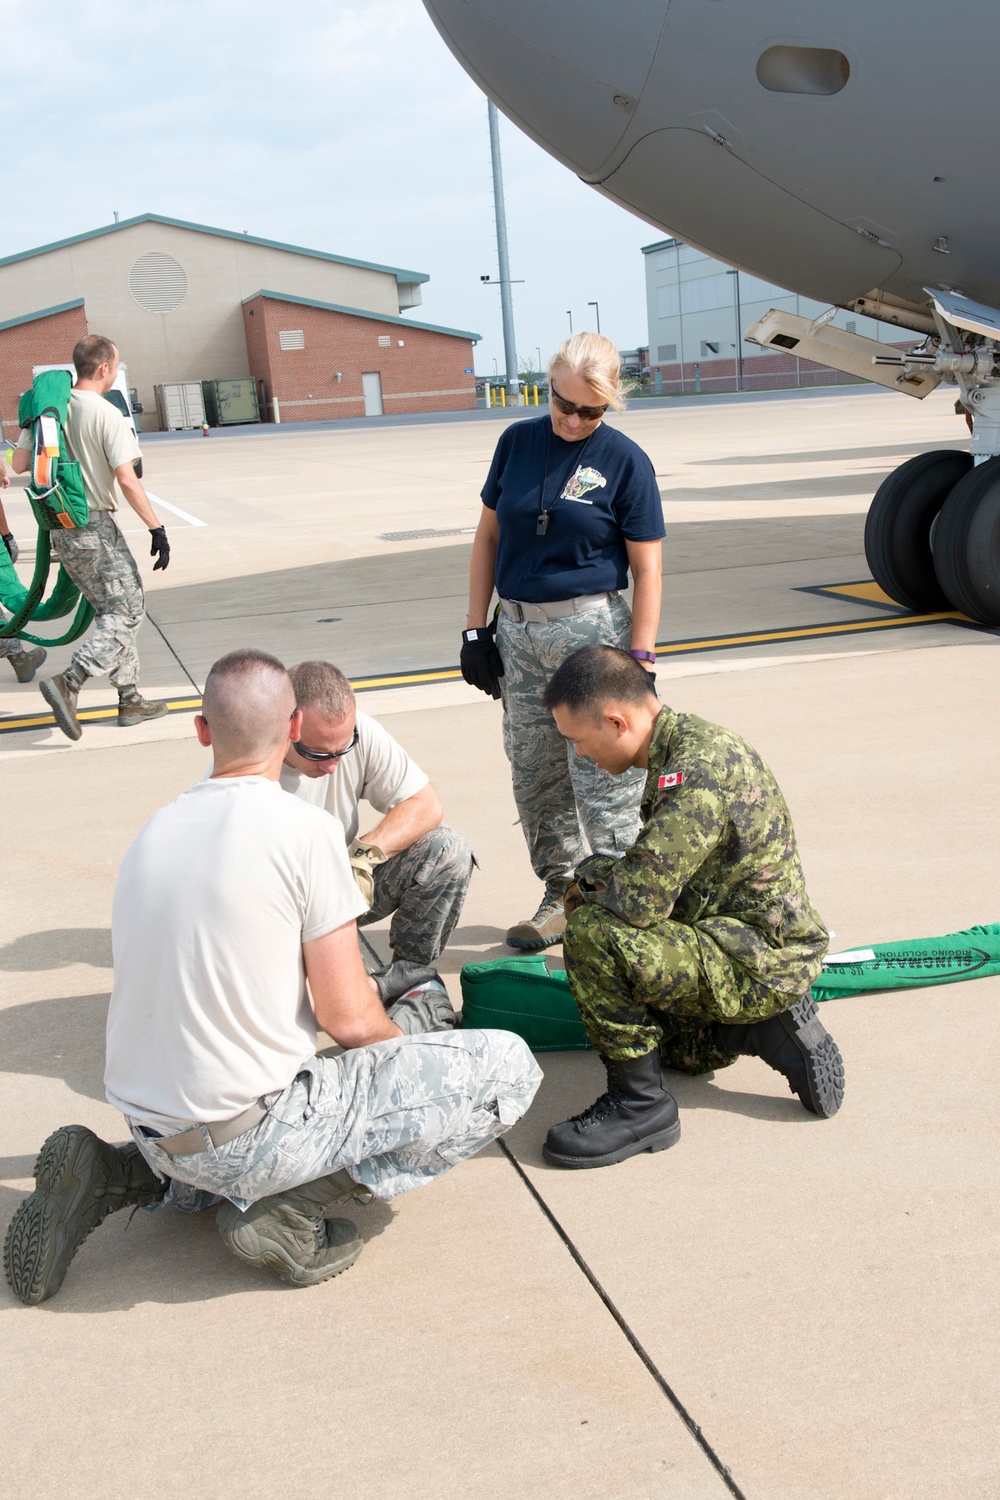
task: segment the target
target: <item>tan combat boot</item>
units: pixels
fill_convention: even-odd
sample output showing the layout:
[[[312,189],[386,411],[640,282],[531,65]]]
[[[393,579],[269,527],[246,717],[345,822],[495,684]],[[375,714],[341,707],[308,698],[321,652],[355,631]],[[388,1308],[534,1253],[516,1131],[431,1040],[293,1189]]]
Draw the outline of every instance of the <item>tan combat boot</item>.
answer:
[[[81,739],[82,729],[77,718],[77,701],[79,692],[88,674],[72,663],[65,672],[39,682],[39,691],[52,710],[58,727],[73,741]]]
[[[36,671],[44,662],[47,658],[47,653],[42,647],[29,650],[22,649],[16,652],[10,651],[7,658],[16,676],[19,683],[25,684],[33,680]]]
[[[522,950],[530,951],[542,949],[560,941],[564,934],[566,923],[562,894],[547,890],[540,906],[532,917],[516,924],[507,930],[505,940],[508,946]]]
[[[362,1200],[367,1193],[342,1170],[321,1179],[259,1200],[243,1213],[227,1201],[218,1210],[217,1225],[224,1243],[235,1256],[251,1265],[270,1268],[286,1283],[301,1287],[314,1285],[346,1270],[359,1256],[363,1247],[353,1221],[327,1217],[329,1210],[356,1197]]]
[[[135,687],[120,690],[117,722],[120,727],[131,727],[165,715],[169,711],[166,702],[151,702],[144,699]]]

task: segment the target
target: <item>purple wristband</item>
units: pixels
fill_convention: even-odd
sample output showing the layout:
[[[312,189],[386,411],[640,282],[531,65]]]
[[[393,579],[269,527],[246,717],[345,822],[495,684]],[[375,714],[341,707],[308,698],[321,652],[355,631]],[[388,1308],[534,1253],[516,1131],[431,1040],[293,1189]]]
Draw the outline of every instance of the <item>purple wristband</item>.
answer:
[[[655,662],[656,658],[654,652],[635,649],[631,649],[628,654],[635,660],[643,662]]]

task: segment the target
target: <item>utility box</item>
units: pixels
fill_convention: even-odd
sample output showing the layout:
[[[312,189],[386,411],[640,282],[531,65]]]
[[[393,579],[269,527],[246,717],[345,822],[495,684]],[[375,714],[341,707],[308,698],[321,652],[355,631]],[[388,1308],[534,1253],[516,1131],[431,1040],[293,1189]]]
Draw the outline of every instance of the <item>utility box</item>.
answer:
[[[162,430],[180,430],[201,428],[206,419],[206,415],[201,383],[195,381],[179,383],[161,384],[153,386],[159,423]]]
[[[256,382],[252,376],[235,379],[215,379],[202,381],[201,385],[207,420],[211,426],[218,426],[245,423],[255,423],[261,421],[257,393]]]

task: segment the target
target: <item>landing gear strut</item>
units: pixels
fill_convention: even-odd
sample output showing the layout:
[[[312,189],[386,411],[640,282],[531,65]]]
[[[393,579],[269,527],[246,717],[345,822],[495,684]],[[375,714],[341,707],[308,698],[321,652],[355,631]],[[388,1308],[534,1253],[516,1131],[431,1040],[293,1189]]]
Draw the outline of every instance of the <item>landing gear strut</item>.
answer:
[[[970,455],[947,449],[921,455],[902,465],[881,484],[869,511],[865,532],[865,553],[874,578],[890,597],[919,612],[954,609],[985,625],[1000,626],[1000,313],[958,295],[929,289],[938,333],[921,351],[877,357],[875,364],[899,364],[906,373],[932,372],[960,386],[962,402],[974,422]]]

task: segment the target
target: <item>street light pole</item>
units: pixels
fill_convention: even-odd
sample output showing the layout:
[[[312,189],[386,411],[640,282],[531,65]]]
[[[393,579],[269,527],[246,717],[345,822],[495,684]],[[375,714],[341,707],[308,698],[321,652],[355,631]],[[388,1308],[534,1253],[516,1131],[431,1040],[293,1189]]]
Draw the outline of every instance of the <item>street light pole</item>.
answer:
[[[726,273],[734,278],[734,299],[736,339],[735,350],[736,391],[742,391],[743,385],[743,369],[741,315],[741,306],[739,280],[739,269],[731,269]]]
[[[492,100],[488,100],[488,114],[490,137],[502,318],[506,370],[505,375],[508,401],[512,404],[516,403],[518,386],[516,349],[514,330],[505,210],[500,148],[498,114]]]
[[[588,306],[592,306],[595,308],[596,314],[597,331],[599,335],[601,331],[600,325],[599,304],[597,300],[588,302]]]
[[[572,314],[571,310],[567,310],[567,316],[569,320],[569,326],[571,335],[573,331],[572,318]]]

